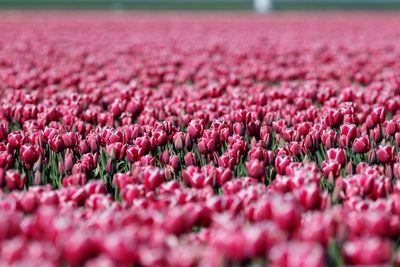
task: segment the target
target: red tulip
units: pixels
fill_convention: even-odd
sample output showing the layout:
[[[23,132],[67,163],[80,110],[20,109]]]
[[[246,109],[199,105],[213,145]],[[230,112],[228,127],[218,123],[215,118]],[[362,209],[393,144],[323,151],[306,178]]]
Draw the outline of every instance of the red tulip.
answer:
[[[396,133],[398,129],[397,122],[393,120],[388,120],[390,121],[385,121],[383,127],[384,125],[384,131],[386,135],[390,136],[394,136]]]
[[[65,146],[62,138],[61,135],[55,135],[53,138],[49,139],[48,143],[51,150],[55,151],[56,152],[60,152],[64,150],[65,148]]]
[[[21,189],[24,187],[26,180],[26,176],[24,175],[21,176],[17,171],[11,170],[7,170],[5,176],[5,181],[6,185],[9,190],[17,189]]]
[[[344,149],[340,149],[341,148],[337,149],[329,149],[327,152],[326,156],[326,160],[330,161],[334,161],[338,162],[341,166],[344,166],[346,163],[346,155]]]
[[[286,173],[286,167],[289,166],[290,162],[291,162],[289,157],[285,156],[277,156],[275,160],[275,170],[276,170],[278,174],[283,175]]]
[[[188,126],[188,133],[192,139],[195,139],[199,137],[203,134],[203,128],[204,130],[203,121],[201,120],[194,120],[190,122]]]
[[[329,177],[330,173],[331,174],[335,177],[337,177],[340,175],[340,171],[341,165],[336,161],[324,161],[321,166],[322,172],[325,177]]]
[[[250,177],[259,178],[260,178],[265,175],[265,166],[264,162],[260,161],[256,159],[254,159],[247,162],[246,163],[246,169]]]
[[[175,149],[180,150],[182,150],[184,148],[185,144],[185,136],[186,134],[182,132],[177,132],[173,137],[173,141]]]
[[[356,138],[353,143],[352,150],[355,153],[359,153],[357,154],[364,153],[365,153],[369,151],[370,149],[370,142],[368,137],[367,136],[363,136],[359,138]]]
[[[184,157],[184,161],[186,166],[197,165],[197,159],[195,155],[191,152],[188,152]]]
[[[76,133],[71,132],[67,132],[67,133],[62,134],[62,140],[66,148],[73,148],[77,146],[78,144],[78,138],[76,134]]]
[[[379,146],[379,148],[376,153],[378,160],[382,163],[387,163],[393,161],[394,157],[394,147],[389,146],[385,145],[387,146]]]
[[[11,132],[8,136],[8,142],[11,147],[15,149],[19,149],[22,144],[23,140],[23,135],[21,131],[14,131],[16,132]]]
[[[156,167],[147,167],[143,169],[143,183],[146,189],[149,190],[153,190],[157,187],[162,183],[164,179],[164,175],[162,170]]]
[[[389,242],[385,240],[382,240],[376,237],[370,238],[365,238],[352,241],[348,241],[344,244],[343,248],[343,252],[346,264],[359,265],[375,265],[385,264],[389,263],[391,255],[391,246]]]
[[[340,125],[343,121],[343,115],[341,110],[330,110],[324,119],[324,124],[327,126],[334,128]]]
[[[316,267],[325,265],[324,257],[325,259],[323,248],[319,245],[314,243],[308,242],[292,242],[286,243],[282,243],[275,246],[272,249],[269,253],[269,257],[270,261],[273,266],[287,266]]]
[[[27,144],[25,144],[21,146],[20,151],[20,155],[22,162],[23,162],[29,165],[33,165],[39,158],[39,153],[37,147],[33,146],[35,145]]]

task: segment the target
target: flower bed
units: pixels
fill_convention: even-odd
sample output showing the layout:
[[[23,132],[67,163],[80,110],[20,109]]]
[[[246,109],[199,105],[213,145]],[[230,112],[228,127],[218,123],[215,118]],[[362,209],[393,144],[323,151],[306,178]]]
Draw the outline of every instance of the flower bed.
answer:
[[[24,15],[8,14],[0,17],[0,184],[0,265],[31,266],[306,266],[333,266],[354,265],[387,266],[400,264],[398,249],[400,231],[400,42],[400,18],[394,15],[300,14],[261,16],[239,15],[169,15],[92,13],[85,16],[65,13],[43,17],[28,13]]]

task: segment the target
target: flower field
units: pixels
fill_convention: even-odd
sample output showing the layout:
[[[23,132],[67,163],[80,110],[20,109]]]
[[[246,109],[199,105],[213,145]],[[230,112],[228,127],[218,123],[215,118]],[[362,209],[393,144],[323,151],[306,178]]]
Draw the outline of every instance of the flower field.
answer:
[[[400,17],[395,14],[304,13],[261,16],[246,14],[116,14],[95,12],[84,14],[60,13],[56,15],[3,13],[0,20],[0,266],[163,266],[186,267],[251,266],[299,267],[336,266],[399,266],[400,257]]]

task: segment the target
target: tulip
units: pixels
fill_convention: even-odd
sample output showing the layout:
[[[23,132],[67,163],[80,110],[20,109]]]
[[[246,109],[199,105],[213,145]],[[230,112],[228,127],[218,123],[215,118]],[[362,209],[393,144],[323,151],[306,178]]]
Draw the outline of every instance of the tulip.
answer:
[[[24,187],[26,180],[26,176],[24,175],[21,176],[17,171],[11,170],[7,170],[5,176],[5,181],[6,185],[9,190],[17,189],[21,189]]]
[[[344,166],[346,163],[346,155],[344,150],[339,148],[340,149],[330,149],[327,151],[326,160],[331,161],[335,161],[339,163],[339,165]]]
[[[79,142],[78,149],[80,154],[85,154],[90,152],[91,151],[89,145],[89,144],[86,140],[82,140]]]
[[[106,147],[107,153],[111,156],[109,157],[117,159],[122,160],[126,155],[126,150],[127,152],[128,145],[124,144],[120,142],[115,142],[117,143],[112,143],[107,145]]]
[[[57,135],[50,139],[49,139],[48,143],[51,150],[53,150],[55,152],[60,152],[64,150],[65,148],[65,146],[62,138],[61,135]]]
[[[161,130],[156,130],[152,132],[153,136],[153,140],[154,140],[156,145],[159,146],[163,146],[168,142],[168,138],[165,132]]]
[[[33,212],[36,207],[38,203],[38,200],[36,194],[32,192],[26,192],[21,198],[18,203],[21,208],[22,211],[26,213],[28,213]]]
[[[7,151],[2,151],[4,152],[0,152],[0,167],[4,169],[7,169],[11,167],[13,163],[13,155],[8,153]]]
[[[400,178],[400,163],[398,162],[396,163],[394,163],[393,168],[393,174],[395,178],[395,179],[399,180]]]
[[[37,147],[33,146],[35,145],[27,144],[25,144],[21,146],[20,151],[20,155],[22,162],[26,163],[24,164],[33,165],[39,158],[39,153]]]
[[[370,142],[368,137],[367,136],[363,136],[359,138],[356,138],[353,143],[352,150],[354,153],[358,153],[359,154],[368,152],[370,149]]]
[[[378,108],[374,108],[371,113],[370,116],[371,119],[374,124],[383,123],[385,121],[386,113],[384,108],[382,107],[376,107]]]
[[[330,110],[324,119],[324,124],[330,127],[334,128],[339,126],[343,121],[343,115],[341,110]]]
[[[164,175],[162,170],[156,167],[147,167],[143,169],[143,183],[146,189],[149,190],[153,190],[157,187],[162,183],[164,179]]]
[[[248,173],[249,176],[255,178],[260,178],[265,175],[265,165],[263,162],[256,159],[254,159],[247,162],[246,163],[246,169]]]
[[[376,153],[377,157],[379,161],[379,162],[383,163],[387,163],[393,161],[394,157],[394,147],[389,146],[385,145],[387,146],[379,146],[379,147]]]
[[[61,137],[65,147],[68,148],[73,148],[77,146],[78,144],[78,138],[76,134],[72,132],[68,132],[63,134],[62,133]]]
[[[8,136],[8,142],[11,147],[15,149],[19,149],[22,144],[23,140],[23,135],[21,131],[14,131],[16,132],[11,132]]]
[[[278,174],[283,175],[286,173],[286,167],[289,166],[290,162],[291,162],[289,157],[285,156],[277,156],[275,160],[275,170],[276,170]]]
[[[204,127],[203,126],[203,121],[201,120],[193,120],[189,123],[188,128],[188,132],[189,136],[193,139],[195,139],[199,137],[203,134]]]
[[[8,136],[8,126],[4,123],[0,123],[0,142],[6,140]]]
[[[344,244],[343,248],[343,252],[346,264],[359,265],[375,265],[385,264],[389,262],[391,255],[391,246],[389,242],[385,240],[380,239],[376,237],[369,238],[365,238],[352,241],[348,241]]]
[[[232,170],[228,168],[224,168],[220,167],[221,168],[217,168],[216,174],[217,180],[218,185],[221,186],[227,182],[231,180],[232,180],[233,176]]]
[[[175,149],[180,150],[182,150],[184,148],[185,144],[185,133],[181,132],[177,132],[173,137],[173,141]]]
[[[171,155],[169,158],[169,163],[171,167],[173,167],[174,170],[178,171],[180,169],[181,165],[181,159],[176,155]]]
[[[336,161],[324,161],[321,166],[322,172],[325,177],[328,177],[331,173],[334,177],[338,177],[340,175],[340,171],[341,165]]]
[[[383,127],[384,125],[384,131],[387,136],[394,136],[397,132],[398,128],[396,121],[392,120],[388,120],[390,121],[385,121]]]
[[[197,159],[195,155],[191,152],[188,152],[184,157],[184,161],[186,166],[197,165]]]
[[[218,164],[220,167],[229,168],[233,170],[236,164],[236,161],[234,157],[230,156],[231,155],[223,154],[225,155],[221,155],[218,159]]]
[[[354,140],[359,134],[358,133],[358,129],[356,125],[352,124],[343,124],[340,129],[340,136],[344,136],[350,141]]]

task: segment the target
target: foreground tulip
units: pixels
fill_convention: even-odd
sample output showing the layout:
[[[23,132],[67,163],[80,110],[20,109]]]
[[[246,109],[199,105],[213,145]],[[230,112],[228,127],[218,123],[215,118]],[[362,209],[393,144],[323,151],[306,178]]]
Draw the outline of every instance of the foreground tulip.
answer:
[[[388,264],[390,260],[391,254],[391,248],[390,243],[386,240],[382,240],[376,237],[370,238],[365,238],[357,240],[351,241],[346,242],[343,247],[343,251],[345,260],[347,264],[358,265],[373,265]]]
[[[273,266],[290,266],[313,267],[324,266],[324,254],[323,250],[321,246],[317,244],[305,242],[293,242],[286,244],[275,245],[269,253],[269,258]]]
[[[5,181],[6,185],[9,190],[18,189],[22,189],[24,186],[26,181],[26,177],[25,175],[21,175],[17,172],[13,170],[7,170],[5,174]]]

